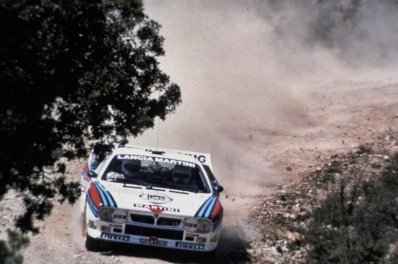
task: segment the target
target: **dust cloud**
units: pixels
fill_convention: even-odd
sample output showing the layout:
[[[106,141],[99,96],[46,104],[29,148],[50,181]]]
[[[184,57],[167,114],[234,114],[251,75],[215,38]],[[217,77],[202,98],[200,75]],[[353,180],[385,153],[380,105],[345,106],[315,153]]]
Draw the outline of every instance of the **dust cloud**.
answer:
[[[313,111],[314,105],[319,103],[317,94],[324,89],[335,89],[336,84],[347,82],[387,82],[392,75],[389,69],[397,53],[397,12],[393,15],[388,7],[374,4],[356,11],[352,19],[338,17],[352,11],[352,1],[189,1],[162,1],[152,0],[144,2],[147,14],[162,25],[161,33],[165,38],[166,57],[160,59],[161,68],[182,88],[182,103],[173,115],[168,116],[165,122],[158,122],[158,126],[129,143],[154,146],[159,140],[159,147],[211,152],[216,174],[226,188],[226,192],[237,195],[259,194],[264,186],[284,183],[283,179],[273,170],[265,155],[268,146],[273,144],[274,135],[290,136],[296,133],[302,133],[322,122]],[[317,2],[340,2],[340,9],[331,4],[320,4]],[[379,70],[378,61],[392,59],[383,65],[383,70]],[[337,10],[349,10],[342,13]]]

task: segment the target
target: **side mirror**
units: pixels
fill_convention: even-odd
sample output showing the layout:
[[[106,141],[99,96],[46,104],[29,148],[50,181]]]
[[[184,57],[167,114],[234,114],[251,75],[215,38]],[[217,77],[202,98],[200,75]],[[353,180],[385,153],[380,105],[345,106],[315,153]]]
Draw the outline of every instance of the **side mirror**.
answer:
[[[224,189],[223,186],[219,185],[216,185],[214,188],[217,193],[221,193]]]
[[[91,171],[88,173],[88,177],[93,178],[97,178],[98,176],[96,172],[95,171]]]

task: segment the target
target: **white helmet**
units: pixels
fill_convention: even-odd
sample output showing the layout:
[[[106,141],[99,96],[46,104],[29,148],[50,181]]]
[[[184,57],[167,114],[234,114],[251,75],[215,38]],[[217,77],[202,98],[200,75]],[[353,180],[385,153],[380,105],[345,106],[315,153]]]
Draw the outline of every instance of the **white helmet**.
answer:
[[[192,176],[192,172],[191,168],[183,166],[178,166],[178,165],[173,169],[172,174],[173,182],[179,184],[188,184],[190,181]]]
[[[140,166],[141,164],[139,160],[132,160],[124,159],[122,162],[122,174],[128,177],[135,177],[140,170]]]

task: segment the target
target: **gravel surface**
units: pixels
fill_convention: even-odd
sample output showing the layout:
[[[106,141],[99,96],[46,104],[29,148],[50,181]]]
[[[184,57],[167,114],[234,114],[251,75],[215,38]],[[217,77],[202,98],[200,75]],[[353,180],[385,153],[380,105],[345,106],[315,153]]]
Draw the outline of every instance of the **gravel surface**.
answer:
[[[247,130],[251,142],[257,145],[261,158],[269,162],[273,173],[284,181],[258,186],[252,191],[245,178],[233,177],[233,182],[221,176],[221,182],[227,187],[221,197],[225,208],[224,230],[219,248],[214,256],[133,246],[129,247],[114,245],[104,252],[86,252],[81,232],[78,205],[58,204],[54,209],[52,215],[43,222],[39,223],[41,227],[40,234],[31,237],[31,245],[23,251],[26,263],[111,263],[279,263],[287,259],[292,262],[302,257],[303,251],[288,252],[287,243],[300,235],[289,227],[304,224],[313,203],[318,201],[324,195],[315,185],[319,180],[316,176],[335,160],[345,161],[349,159],[348,152],[355,153],[360,145],[369,142],[377,150],[374,155],[360,157],[373,163],[382,165],[387,162],[389,153],[397,150],[398,112],[398,103],[393,99],[398,97],[398,84],[370,86],[361,89],[361,100],[356,95],[356,91],[343,90],[339,93],[325,92],[309,113],[313,119],[318,121],[295,131],[259,131]],[[22,210],[15,194],[9,193],[0,204],[0,235],[4,237],[6,228],[10,226],[15,215]],[[79,180],[82,161],[69,163],[67,175],[70,180]],[[231,186],[242,186],[242,192],[236,191]],[[261,144],[265,139],[270,143],[266,145]],[[328,102],[329,107],[320,107]],[[215,156],[223,153],[211,153]]]

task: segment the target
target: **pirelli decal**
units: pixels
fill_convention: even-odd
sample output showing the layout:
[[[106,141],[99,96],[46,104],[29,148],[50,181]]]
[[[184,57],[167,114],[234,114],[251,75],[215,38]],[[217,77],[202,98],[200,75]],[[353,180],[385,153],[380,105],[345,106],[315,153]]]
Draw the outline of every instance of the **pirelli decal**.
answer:
[[[176,242],[176,247],[179,248],[183,249],[198,250],[203,250],[205,249],[205,245],[204,244],[190,243],[180,242]]]
[[[108,233],[101,233],[101,238],[112,240],[119,241],[128,242],[130,239],[130,237],[125,235],[114,234]]]

